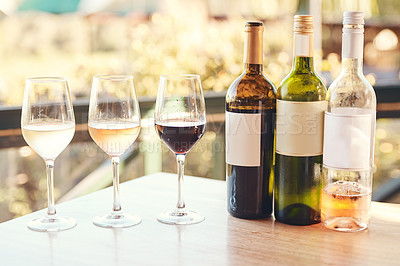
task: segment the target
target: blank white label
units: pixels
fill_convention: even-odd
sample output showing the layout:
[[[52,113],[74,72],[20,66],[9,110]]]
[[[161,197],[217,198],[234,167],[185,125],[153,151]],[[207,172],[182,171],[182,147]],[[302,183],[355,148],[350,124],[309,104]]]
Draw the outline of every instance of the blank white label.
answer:
[[[306,34],[308,35],[299,34],[295,34],[295,56],[304,57],[313,57],[313,43],[314,39],[312,35]]]
[[[342,51],[342,57],[345,58],[363,58],[363,53],[364,35],[362,32],[358,33],[343,32],[342,39],[343,44],[341,45],[343,46]]]
[[[362,109],[356,108],[337,108],[335,113],[329,112],[325,112],[324,148],[323,157],[323,162],[326,167],[339,169],[354,170],[364,170],[369,169],[371,146],[371,123],[372,115],[369,110],[365,110],[369,113],[362,112]]]
[[[277,100],[276,147],[276,153],[289,156],[313,156],[322,155],[323,149],[323,125],[324,113],[327,105],[326,101],[304,102]]]
[[[226,163],[239,166],[256,167],[260,167],[261,132],[261,113],[254,114],[242,113],[226,112]]]

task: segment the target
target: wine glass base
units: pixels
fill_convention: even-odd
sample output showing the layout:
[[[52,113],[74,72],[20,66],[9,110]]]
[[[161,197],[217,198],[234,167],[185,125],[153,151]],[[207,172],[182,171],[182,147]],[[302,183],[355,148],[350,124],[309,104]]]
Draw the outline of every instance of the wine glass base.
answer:
[[[29,222],[27,225],[28,228],[35,231],[48,232],[53,232],[67,230],[72,228],[76,226],[77,224],[76,220],[68,217],[61,217],[57,216],[55,217],[51,217],[45,216],[47,217],[43,217],[35,219]]]
[[[158,221],[162,223],[168,224],[183,225],[200,223],[200,222],[204,221],[205,217],[193,211],[188,210],[186,211],[177,212],[173,211],[165,211],[161,213],[160,214],[157,218]]]
[[[141,223],[142,220],[140,216],[127,214],[123,214],[119,213],[121,214],[111,214],[95,217],[93,220],[93,224],[100,227],[111,228],[123,228],[133,226]]]

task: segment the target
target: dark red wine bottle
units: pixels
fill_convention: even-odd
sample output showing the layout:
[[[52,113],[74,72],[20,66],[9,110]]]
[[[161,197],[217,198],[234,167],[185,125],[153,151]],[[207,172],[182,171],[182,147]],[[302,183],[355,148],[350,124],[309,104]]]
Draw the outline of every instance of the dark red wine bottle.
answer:
[[[244,71],[229,87],[226,97],[226,160],[227,204],[228,212],[235,217],[250,219],[268,217],[272,214],[274,155],[275,122],[276,104],[276,87],[262,74],[263,68],[263,22],[246,22],[245,27],[244,62]]]

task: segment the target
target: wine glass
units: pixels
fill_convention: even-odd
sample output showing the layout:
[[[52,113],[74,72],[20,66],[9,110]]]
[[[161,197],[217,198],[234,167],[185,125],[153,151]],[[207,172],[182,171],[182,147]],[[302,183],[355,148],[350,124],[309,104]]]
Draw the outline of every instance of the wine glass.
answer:
[[[67,146],[73,138],[75,130],[75,120],[67,80],[62,77],[34,77],[26,80],[21,119],[21,128],[23,137],[28,144],[38,155],[42,157],[46,165],[48,206],[47,215],[43,217],[30,221],[27,225],[29,229],[37,231],[59,231],[72,228],[76,225],[76,221],[71,218],[58,216],[56,212],[54,197],[54,178],[53,173],[55,160],[58,156]]]
[[[157,218],[159,222],[170,224],[192,224],[202,222],[206,218],[195,212],[186,209],[183,197],[183,190],[184,166],[185,156],[204,134],[206,121],[206,116],[204,99],[199,75],[181,74],[183,75],[161,75],[155,110],[155,129],[161,139],[176,156],[178,177],[178,201],[175,210],[167,211],[162,212]]]
[[[113,204],[112,213],[94,218],[93,223],[98,226],[115,228],[128,227],[141,223],[141,216],[133,215],[123,213],[120,202],[119,187],[119,168],[120,156],[127,151],[134,142],[138,136],[140,131],[140,114],[139,105],[136,97],[132,75],[99,75],[94,77],[92,87],[90,99],[88,125],[90,135],[96,144],[111,158],[113,171]]]

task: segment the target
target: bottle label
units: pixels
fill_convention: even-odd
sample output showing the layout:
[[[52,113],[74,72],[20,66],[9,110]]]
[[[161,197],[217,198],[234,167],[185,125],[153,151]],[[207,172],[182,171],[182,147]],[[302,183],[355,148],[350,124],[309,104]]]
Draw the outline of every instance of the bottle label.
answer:
[[[342,58],[363,58],[363,51],[364,35],[361,31],[361,33],[353,33],[350,31],[345,31],[347,32],[343,32],[342,39]]]
[[[325,112],[325,123],[324,144],[323,163],[326,167],[344,170],[369,170],[371,149],[372,121],[372,114],[370,110],[368,110],[357,108],[336,108],[329,112]]]
[[[229,112],[227,110],[226,115],[226,140],[225,138],[226,146],[226,163],[232,165],[252,167],[260,167],[261,132],[261,113],[254,114]]]
[[[315,156],[323,154],[323,144],[324,112],[327,106],[327,101],[303,102],[277,100],[276,151],[279,154],[291,156]]]
[[[295,34],[295,50],[294,48],[295,56],[298,57],[313,57],[313,48],[314,50],[313,44],[314,40],[313,35],[307,34],[308,35],[300,34]]]

